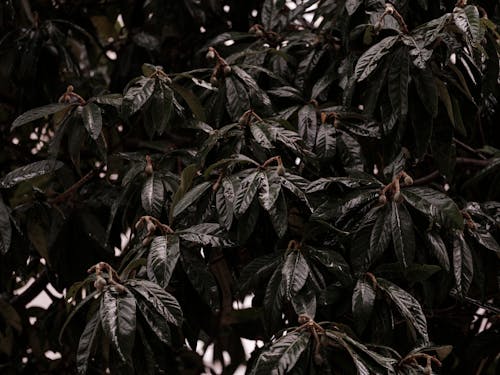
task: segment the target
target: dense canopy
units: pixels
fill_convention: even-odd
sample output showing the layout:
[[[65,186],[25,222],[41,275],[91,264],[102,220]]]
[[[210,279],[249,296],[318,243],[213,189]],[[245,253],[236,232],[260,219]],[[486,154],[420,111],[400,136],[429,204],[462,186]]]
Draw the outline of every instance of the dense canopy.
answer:
[[[497,374],[500,360],[500,90],[500,6],[495,1],[405,0],[125,0],[7,0],[0,3],[0,265],[0,374],[167,374],[234,373],[243,364],[248,374]],[[242,342],[258,342],[250,354]],[[36,305],[43,294],[48,306]]]

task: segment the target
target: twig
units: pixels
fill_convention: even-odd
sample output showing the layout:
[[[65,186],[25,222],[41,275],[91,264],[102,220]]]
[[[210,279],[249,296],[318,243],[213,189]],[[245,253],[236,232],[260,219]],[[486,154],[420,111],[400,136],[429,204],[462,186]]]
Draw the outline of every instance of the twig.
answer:
[[[94,176],[96,170],[92,170],[71,186],[66,190],[53,199],[48,202],[53,205],[54,205],[62,202],[67,199],[67,197],[74,193],[77,190],[87,182]]]
[[[418,179],[414,180],[413,186],[414,185],[424,185],[430,182],[431,182],[440,176],[440,172],[437,170],[436,170],[431,173]]]
[[[484,167],[488,166],[491,162],[489,159],[485,160],[469,158],[461,157],[457,157],[456,160],[456,164],[460,164],[467,165],[471,166]]]
[[[476,150],[454,137],[453,140],[455,143],[464,149],[472,153],[480,158],[484,160],[487,159],[487,158],[478,151]]]

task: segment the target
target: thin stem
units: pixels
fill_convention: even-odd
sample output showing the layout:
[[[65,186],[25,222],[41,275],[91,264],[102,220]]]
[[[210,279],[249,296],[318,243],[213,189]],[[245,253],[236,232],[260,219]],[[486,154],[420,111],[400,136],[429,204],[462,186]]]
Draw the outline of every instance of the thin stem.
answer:
[[[427,184],[431,182],[440,176],[440,172],[437,170],[434,171],[427,175],[415,180],[414,181],[413,185],[423,185]]]
[[[462,142],[456,138],[453,138],[453,140],[457,145],[479,157],[480,158],[484,160],[487,159],[487,158],[478,151],[474,149],[466,144]]]
[[[484,167],[488,166],[491,162],[489,159],[485,160],[469,158],[461,157],[457,157],[456,160],[456,164],[468,165],[471,166]]]
[[[92,170],[75,183],[62,193],[53,199],[48,202],[53,205],[60,203],[64,201],[77,190],[87,182],[94,176],[96,170]]]

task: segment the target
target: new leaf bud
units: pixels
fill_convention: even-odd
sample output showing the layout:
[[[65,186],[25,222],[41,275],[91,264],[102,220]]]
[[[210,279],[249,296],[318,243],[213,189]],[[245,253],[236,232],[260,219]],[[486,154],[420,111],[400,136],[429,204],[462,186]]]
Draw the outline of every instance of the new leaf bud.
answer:
[[[102,291],[105,286],[107,285],[107,281],[101,276],[97,276],[95,281],[94,282],[94,286],[96,290],[101,291]]]

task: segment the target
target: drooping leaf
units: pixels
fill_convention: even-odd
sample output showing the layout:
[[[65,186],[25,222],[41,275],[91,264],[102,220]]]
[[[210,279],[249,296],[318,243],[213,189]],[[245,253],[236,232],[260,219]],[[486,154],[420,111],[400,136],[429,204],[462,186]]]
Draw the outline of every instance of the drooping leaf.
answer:
[[[446,247],[440,235],[432,231],[428,231],[424,233],[424,237],[428,244],[429,251],[436,259],[441,267],[447,271],[451,270],[450,269],[450,262]]]
[[[95,300],[95,297],[98,293],[97,289],[93,291],[93,292],[89,294],[79,303],[76,306],[67,317],[59,333],[58,339],[60,344],[62,341],[62,337],[65,330],[67,326],[75,315],[89,302]],[[68,291],[66,295],[66,299],[72,298],[70,297],[71,295],[74,299],[74,294],[76,294],[76,290],[73,295],[69,292],[71,292],[71,287]]]
[[[354,317],[354,321],[357,328],[360,333],[362,333],[366,327],[371,318],[371,315],[373,311],[375,301],[376,293],[372,285],[361,277],[357,282],[353,292],[352,299],[352,312]]]
[[[64,165],[61,161],[53,160],[42,160],[20,167],[10,172],[6,175],[0,180],[0,188],[8,188],[12,187],[21,182],[40,176],[53,172],[60,168]]]
[[[388,217],[391,212],[390,207],[385,206],[378,215],[373,227],[370,237],[370,250],[367,257],[368,264],[370,265],[384,253],[388,246],[392,238],[392,232],[391,219]]]
[[[359,82],[366,78],[376,69],[381,58],[388,53],[392,46],[398,41],[399,37],[397,36],[388,36],[376,44],[371,47],[366,51],[362,55],[357,62],[355,67],[354,74],[355,79]]]
[[[217,223],[202,223],[176,232],[182,239],[203,245],[207,246],[228,247],[234,244],[227,238],[224,235],[221,231],[221,226]]]
[[[142,108],[150,98],[154,92],[155,84],[155,79],[142,76],[136,80],[132,82],[125,94],[123,98],[122,105],[122,110],[126,116],[130,116]]]
[[[290,251],[287,256],[282,269],[282,276],[285,284],[285,295],[288,300],[292,300],[293,296],[299,292],[305,284],[310,272],[310,268],[305,258],[300,251],[296,250],[297,251]]]
[[[225,77],[226,93],[226,108],[230,116],[233,121],[237,121],[243,113],[251,108],[250,99],[246,90],[243,84],[237,79],[230,77]]]
[[[174,95],[171,88],[161,80],[157,79],[153,93],[150,99],[150,105],[148,109],[151,113],[151,117],[152,122],[151,126],[152,130],[150,136],[151,138],[155,132],[161,135],[167,127],[173,111],[174,105]]]
[[[388,297],[392,300],[407,323],[413,340],[418,344],[423,345],[429,345],[429,338],[427,330],[427,323],[425,315],[419,302],[410,294],[393,283],[381,278],[377,278],[378,285],[383,291],[387,293]]]
[[[93,351],[95,346],[95,341],[101,328],[101,324],[100,317],[99,313],[95,313],[92,317],[87,323],[83,332],[79,340],[78,349],[76,355],[76,360],[78,372],[81,374],[86,374],[89,366],[89,362]]]
[[[350,16],[355,13],[355,12],[363,2],[363,0],[347,0],[345,4],[346,9],[349,16]]]
[[[312,248],[307,247],[307,249],[309,256],[316,260],[323,266],[340,281],[342,285],[349,286],[351,285],[353,281],[349,264],[347,262],[341,254],[335,251],[331,250],[323,250]]]
[[[306,142],[309,146],[313,147],[316,142],[316,136],[318,129],[318,124],[316,110],[314,106],[309,103],[301,108],[298,112],[298,131],[300,135]]]
[[[453,12],[453,19],[457,27],[466,35],[470,42],[476,45],[481,42],[484,35],[484,31],[481,25],[480,15],[477,7],[473,5],[468,5],[463,8],[456,7]]]
[[[270,136],[266,130],[267,130],[265,127],[265,123],[261,122],[257,122],[259,123],[251,123],[249,126],[251,132],[255,140],[263,147],[267,149],[269,149],[273,148],[273,146],[270,139]]]
[[[235,209],[235,213],[237,217],[241,217],[247,210],[250,206],[260,186],[261,182],[261,176],[262,172],[258,171],[253,171],[246,177],[242,181],[236,194]]]
[[[119,108],[122,104],[122,102],[123,98],[121,94],[108,94],[99,96],[93,98],[96,103],[107,105],[110,105],[114,107]]]
[[[71,104],[65,103],[53,103],[55,104],[50,104],[30,110],[24,113],[15,119],[11,127],[11,131],[18,127],[49,115],[64,111],[68,109],[77,105],[76,103]]]
[[[409,187],[401,190],[402,195],[409,204],[432,220],[436,222],[444,227],[454,229],[452,228],[463,229],[463,219],[459,209],[452,199],[440,192],[426,187]]]
[[[455,286],[457,291],[460,296],[466,296],[467,293],[471,285],[474,273],[474,267],[472,253],[467,243],[464,238],[463,233],[459,231],[455,231],[453,237],[453,268],[455,279]]]
[[[391,205],[391,220],[392,238],[397,259],[403,268],[407,268],[412,263],[415,256],[415,239],[412,220],[410,215],[406,208],[403,204],[399,204],[393,201]]]
[[[102,128],[102,118],[101,109],[95,103],[89,103],[83,107],[82,114],[82,118],[85,128],[93,140],[98,138],[101,132]]]
[[[119,355],[122,362],[126,362],[130,360],[135,337],[136,325],[136,304],[135,299],[128,291],[118,294],[107,288],[104,292],[101,301],[99,312],[104,333],[108,338]]]
[[[210,181],[206,181],[197,185],[193,188],[185,193],[177,202],[174,207],[173,212],[173,217],[177,216],[181,213],[187,208],[199,199],[212,184]]]
[[[151,243],[147,259],[147,273],[150,280],[155,282],[164,288],[168,285],[171,276],[179,258],[180,254],[179,238],[175,235],[156,236]]]
[[[230,179],[226,177],[224,177],[221,182],[216,194],[216,206],[218,214],[219,219],[219,223],[225,227],[229,231],[231,227],[233,220],[234,205],[235,197],[234,186]]]
[[[164,185],[161,180],[157,175],[153,174],[146,180],[143,186],[141,194],[141,202],[143,207],[147,214],[158,218],[161,214],[165,197]]]
[[[285,234],[287,230],[288,226],[288,212],[286,200],[284,193],[280,191],[275,203],[268,212],[274,229],[279,238],[282,238]]]
[[[334,127],[328,124],[321,124],[318,128],[315,147],[315,151],[318,157],[326,159],[335,156],[336,150],[336,141],[335,137],[336,135],[336,131]]]
[[[417,69],[417,73],[414,78],[414,79],[419,97],[427,111],[434,119],[438,112],[438,93],[435,82],[434,78],[433,73],[429,67],[425,69]]]
[[[291,372],[301,355],[308,346],[311,333],[307,330],[290,332],[287,335],[283,336],[273,343],[270,348],[261,353],[249,373],[251,375],[265,375],[270,374],[283,375]]]
[[[12,234],[12,229],[10,221],[9,209],[7,207],[4,203],[2,198],[0,195],[0,254],[6,254],[10,247]]]
[[[389,97],[394,111],[399,111],[402,116],[406,116],[408,112],[408,88],[410,79],[409,70],[409,57],[406,48],[400,48],[395,54],[391,65],[388,72],[388,83]]]
[[[141,298],[136,301],[138,310],[153,332],[157,336],[159,340],[168,345],[171,343],[171,337],[170,328],[167,321],[163,315],[161,315],[161,311],[163,311],[163,306],[159,305],[155,306],[154,302],[159,302],[153,299],[153,303],[147,301]]]
[[[254,259],[244,267],[240,275],[239,282],[239,292],[242,296],[260,286],[263,281],[271,276],[281,258],[277,253],[271,253]]]
[[[180,305],[173,295],[167,292],[157,284],[148,280],[143,280],[133,279],[126,282],[131,291],[138,299],[142,299],[147,302],[151,309],[155,310],[164,319],[168,322],[178,327],[182,326],[183,318],[183,314]]]
[[[282,272],[282,262],[280,262],[274,271],[266,287],[263,303],[265,318],[264,323],[266,328],[269,333],[275,332],[279,327],[282,320],[282,308],[285,295],[285,283]]]

